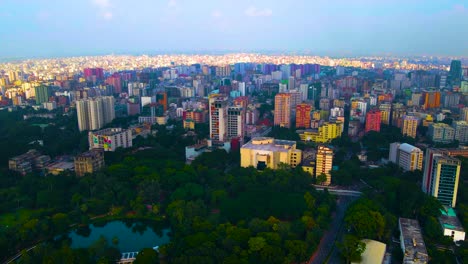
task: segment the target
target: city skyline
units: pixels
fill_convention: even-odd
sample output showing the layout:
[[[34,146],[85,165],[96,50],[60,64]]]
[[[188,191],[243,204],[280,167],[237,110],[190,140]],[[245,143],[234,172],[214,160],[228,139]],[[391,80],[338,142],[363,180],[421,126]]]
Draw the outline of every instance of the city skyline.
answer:
[[[415,55],[450,56],[468,56],[468,36],[460,31],[468,26],[468,8],[463,1],[453,0],[442,3],[435,1],[380,1],[376,3],[366,0],[344,1],[296,1],[293,5],[277,1],[207,1],[202,5],[184,0],[150,1],[142,0],[132,4],[121,0],[94,0],[55,2],[48,0],[31,1],[27,0],[15,1],[5,0],[1,2],[0,23],[7,25],[0,30],[4,40],[0,44],[0,58],[73,56],[110,54],[174,53],[245,52],[261,51],[282,52],[300,52],[305,54],[339,56],[392,55],[402,56]]]

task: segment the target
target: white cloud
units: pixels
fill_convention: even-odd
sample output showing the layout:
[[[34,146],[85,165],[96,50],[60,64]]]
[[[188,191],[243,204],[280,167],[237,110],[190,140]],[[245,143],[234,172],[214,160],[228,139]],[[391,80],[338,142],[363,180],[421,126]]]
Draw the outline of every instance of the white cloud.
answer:
[[[211,17],[218,18],[222,17],[223,14],[218,10],[214,10],[211,15],[213,16]]]
[[[110,0],[92,0],[92,3],[100,8],[105,9],[105,8],[109,8],[111,5]]]
[[[178,6],[177,5],[177,4],[176,0],[169,0],[168,3],[168,7],[171,8]]]
[[[273,13],[271,9],[269,8],[267,8],[259,9],[254,6],[251,6],[244,11],[245,15],[252,17],[267,17],[272,15]]]
[[[109,11],[107,11],[102,14],[103,18],[107,20],[111,20],[113,16],[113,13]]]
[[[98,8],[99,10],[99,16],[106,20],[110,20],[113,18],[113,14],[111,10],[112,8],[111,0],[91,0],[92,4]]]

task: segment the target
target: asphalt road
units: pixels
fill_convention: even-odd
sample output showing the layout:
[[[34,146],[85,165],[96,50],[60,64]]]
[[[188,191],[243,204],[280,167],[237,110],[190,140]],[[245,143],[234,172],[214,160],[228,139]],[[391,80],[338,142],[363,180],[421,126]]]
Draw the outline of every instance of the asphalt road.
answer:
[[[331,261],[333,258],[332,264],[339,263],[339,258],[337,255],[337,250],[332,250],[334,249],[334,245],[341,228],[346,210],[351,203],[359,197],[341,196],[337,202],[337,208],[330,227],[328,231],[323,236],[317,249],[314,254],[311,258],[308,263],[311,264],[321,264],[326,263],[329,256]],[[329,254],[333,251],[333,255]]]

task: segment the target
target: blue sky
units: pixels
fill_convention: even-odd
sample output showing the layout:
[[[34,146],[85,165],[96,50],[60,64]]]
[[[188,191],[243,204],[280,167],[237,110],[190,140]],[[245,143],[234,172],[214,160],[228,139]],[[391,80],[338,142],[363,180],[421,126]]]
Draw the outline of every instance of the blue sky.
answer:
[[[0,0],[0,57],[92,55],[96,54],[127,53],[232,51],[255,51],[264,50],[287,51],[306,51],[312,54],[338,56],[395,54],[393,55],[433,55],[468,56],[468,0],[285,0],[281,1],[269,0],[59,0]]]

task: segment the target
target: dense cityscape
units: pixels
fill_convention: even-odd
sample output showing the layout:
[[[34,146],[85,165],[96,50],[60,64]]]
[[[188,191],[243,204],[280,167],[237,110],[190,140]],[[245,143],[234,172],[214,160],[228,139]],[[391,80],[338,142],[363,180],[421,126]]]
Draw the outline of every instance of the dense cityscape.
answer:
[[[29,263],[35,259],[48,259],[55,263],[72,262],[171,263],[307,262],[312,263],[466,263],[465,229],[468,224],[468,199],[464,184],[468,176],[462,169],[468,163],[468,112],[465,96],[468,92],[468,68],[465,61],[442,58],[371,58],[335,59],[323,57],[249,54],[221,55],[103,56],[15,61],[0,65],[2,152],[2,223],[0,243],[10,261]],[[76,237],[120,221],[155,229],[155,239],[139,248],[121,246],[120,241],[133,238],[105,235],[81,245],[76,244]]]
[[[0,263],[9,264],[147,264],[295,264],[468,264],[468,137],[468,2],[464,0],[378,0],[320,0],[308,1],[242,0],[231,1],[145,0],[0,0],[0,127]]]

